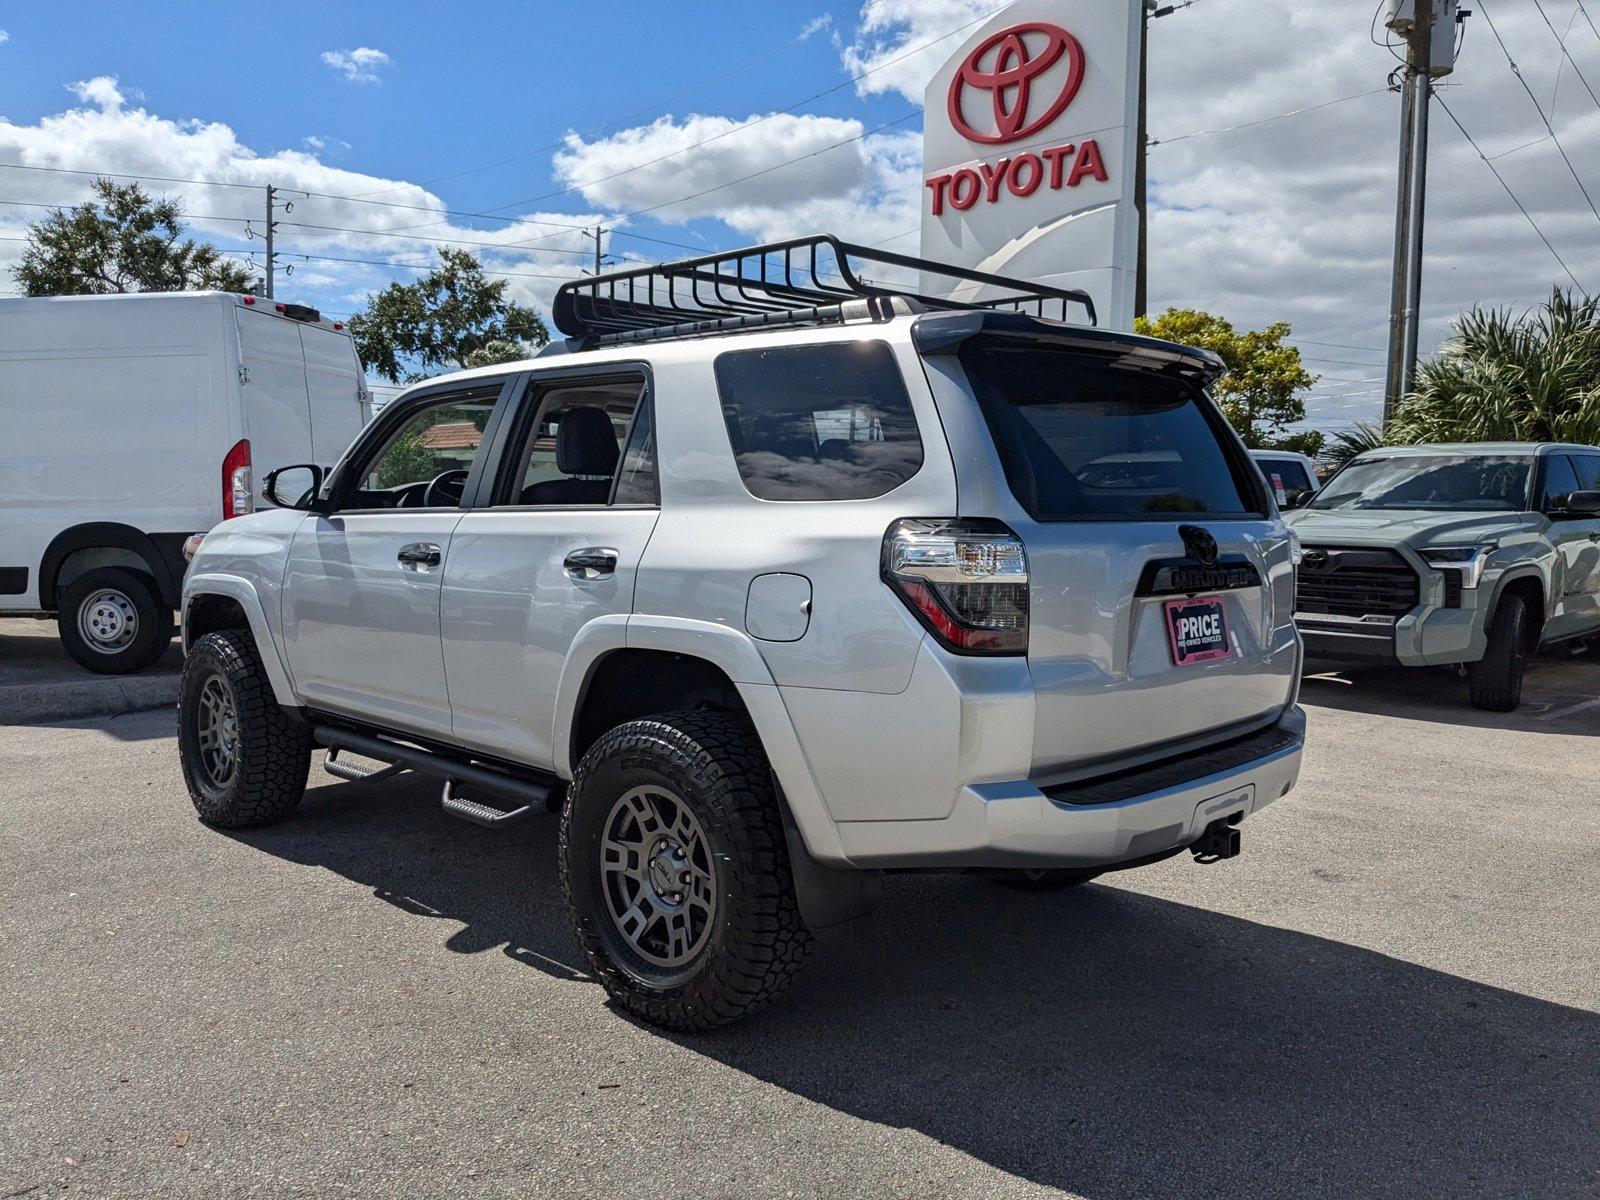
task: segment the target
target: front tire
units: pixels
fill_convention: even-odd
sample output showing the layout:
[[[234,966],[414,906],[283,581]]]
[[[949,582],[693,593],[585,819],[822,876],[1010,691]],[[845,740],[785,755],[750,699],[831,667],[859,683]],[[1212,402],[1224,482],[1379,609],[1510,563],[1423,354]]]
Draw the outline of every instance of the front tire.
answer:
[[[218,828],[241,829],[279,821],[294,811],[305,791],[312,747],[310,731],[290,721],[274,695],[251,636],[239,630],[224,630],[205,635],[193,644],[185,660],[180,689],[179,720],[180,759],[191,799],[202,821]]]
[[[1469,691],[1471,703],[1479,709],[1507,713],[1519,706],[1528,653],[1529,613],[1525,598],[1512,592],[1501,598],[1491,619],[1487,637],[1488,643],[1484,657],[1469,667]]]
[[[164,608],[148,578],[125,568],[106,567],[86,571],[65,589],[58,618],[58,634],[69,656],[86,669],[99,674],[118,675],[139,671],[153,664],[165,652],[173,636],[172,612]]]
[[[765,1006],[789,984],[809,947],[810,935],[799,916],[782,823],[765,756],[749,724],[732,715],[686,711],[630,722],[608,731],[588,750],[575,772],[561,820],[559,857],[566,903],[587,962],[615,1001],[646,1021],[675,1031],[703,1031],[735,1021]]]

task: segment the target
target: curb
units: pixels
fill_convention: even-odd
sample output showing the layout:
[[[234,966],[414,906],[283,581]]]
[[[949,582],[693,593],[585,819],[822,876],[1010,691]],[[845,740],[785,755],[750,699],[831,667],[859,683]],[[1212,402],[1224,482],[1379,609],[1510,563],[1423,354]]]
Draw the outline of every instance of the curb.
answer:
[[[106,677],[66,683],[25,683],[0,686],[0,726],[50,723],[87,718],[113,716],[177,706],[181,680],[176,674],[117,678]]]

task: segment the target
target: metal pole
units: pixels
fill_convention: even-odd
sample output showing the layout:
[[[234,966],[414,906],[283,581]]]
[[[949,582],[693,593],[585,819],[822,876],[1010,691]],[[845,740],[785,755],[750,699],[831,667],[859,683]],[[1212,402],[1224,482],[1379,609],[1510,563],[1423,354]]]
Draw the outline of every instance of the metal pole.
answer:
[[[1407,203],[1410,237],[1407,245],[1406,296],[1403,326],[1401,393],[1408,394],[1414,390],[1421,314],[1421,295],[1429,106],[1432,85],[1430,73],[1425,63],[1412,82],[1414,92],[1411,153],[1412,169]]]
[[[275,187],[269,184],[266,188],[265,266],[265,297],[271,300],[274,296],[275,259],[274,254],[274,233]]]
[[[1137,153],[1135,188],[1135,200],[1137,215],[1137,242],[1134,314],[1136,318],[1147,315],[1147,62],[1148,38],[1151,4],[1144,0],[1140,0],[1141,18],[1140,43],[1140,74],[1136,141]]]
[[[1407,68],[1401,84],[1401,118],[1399,144],[1399,161],[1395,229],[1395,241],[1389,322],[1389,336],[1383,409],[1383,421],[1386,425],[1392,417],[1403,387],[1404,369],[1402,360],[1404,341],[1403,315],[1405,311],[1409,260],[1408,248],[1408,223],[1413,165],[1411,136],[1414,95]]]
[[[1392,419],[1400,399],[1414,387],[1420,305],[1429,99],[1431,95],[1431,51],[1435,0],[1415,0],[1415,19],[1407,33],[1407,59],[1402,82],[1402,132],[1394,275],[1391,300],[1390,341],[1383,411],[1385,425]]]

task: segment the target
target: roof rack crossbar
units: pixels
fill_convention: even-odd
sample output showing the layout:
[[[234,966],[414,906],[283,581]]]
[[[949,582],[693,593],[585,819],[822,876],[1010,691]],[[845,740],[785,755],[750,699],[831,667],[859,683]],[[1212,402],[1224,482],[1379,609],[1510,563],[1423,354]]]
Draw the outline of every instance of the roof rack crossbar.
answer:
[[[819,234],[703,256],[678,262],[640,267],[569,281],[558,290],[553,308],[554,323],[563,333],[595,343],[684,336],[692,332],[782,324],[839,322],[852,301],[901,300],[913,310],[1008,309],[1066,321],[1069,305],[1081,308],[1091,324],[1096,323],[1093,300],[1082,290],[1057,288],[843,242],[831,235]],[[917,274],[916,284],[907,286],[866,278],[859,269],[864,263]],[[953,280],[951,296],[926,295],[920,289],[929,277]],[[887,314],[891,308],[876,304],[849,312]]]

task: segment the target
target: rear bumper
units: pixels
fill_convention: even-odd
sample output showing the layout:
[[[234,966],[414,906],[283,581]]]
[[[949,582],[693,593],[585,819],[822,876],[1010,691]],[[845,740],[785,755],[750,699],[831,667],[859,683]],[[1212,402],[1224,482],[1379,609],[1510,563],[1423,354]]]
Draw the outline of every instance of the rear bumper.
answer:
[[[1248,817],[1288,792],[1297,780],[1303,750],[1305,715],[1297,706],[1276,725],[1231,748],[1163,763],[1086,784],[1044,791],[1028,780],[967,785],[948,816],[940,820],[842,822],[838,826],[844,851],[850,863],[860,867],[1100,867],[1158,854],[1194,842],[1210,822],[1232,816]],[[1098,796],[1122,797],[1094,803]]]

